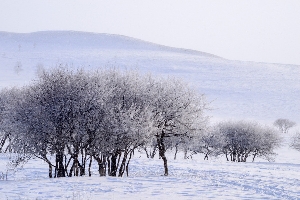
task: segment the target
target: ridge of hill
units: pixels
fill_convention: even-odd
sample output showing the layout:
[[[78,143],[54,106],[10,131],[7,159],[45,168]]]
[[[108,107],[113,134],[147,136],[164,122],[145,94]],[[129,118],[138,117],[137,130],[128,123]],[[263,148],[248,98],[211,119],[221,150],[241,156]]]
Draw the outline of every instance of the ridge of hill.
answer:
[[[211,54],[194,50],[179,48],[175,48],[157,44],[126,36],[113,34],[71,31],[42,31],[30,33],[19,33],[1,32],[0,30],[0,38],[1,44],[19,44],[15,46],[13,45],[7,45],[6,48],[8,47],[13,50],[19,50],[24,46],[30,49],[41,48],[45,48],[49,49],[49,47],[59,49],[71,49],[75,47],[83,49],[124,49],[128,50],[132,49],[137,50],[155,50],[175,52],[181,53],[192,54],[211,57],[218,57],[218,56]],[[18,45],[23,44],[21,47]]]

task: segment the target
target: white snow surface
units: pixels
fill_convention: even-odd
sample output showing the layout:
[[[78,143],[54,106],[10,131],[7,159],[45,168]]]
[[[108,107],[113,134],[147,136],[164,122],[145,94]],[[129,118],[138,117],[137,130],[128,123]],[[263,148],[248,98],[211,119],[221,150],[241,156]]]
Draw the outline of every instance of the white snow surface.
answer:
[[[49,31],[25,34],[0,32],[0,88],[26,85],[35,78],[40,67],[51,68],[61,65],[67,65],[72,68],[83,68],[91,70],[103,67],[114,67],[122,69],[136,69],[143,73],[151,73],[158,76],[174,76],[182,78],[201,93],[205,93],[214,110],[208,113],[214,121],[230,119],[252,119],[270,124],[278,118],[287,118],[300,124],[300,66],[277,64],[234,61],[228,60],[206,53],[183,49],[176,49],[146,42],[123,36],[66,31]],[[8,171],[8,180],[0,180],[0,199],[126,199],[271,199],[300,199],[300,153],[290,148],[289,143],[291,136],[298,128],[293,128],[285,137],[284,145],[276,151],[278,154],[274,163],[259,159],[255,162],[239,163],[226,162],[224,157],[203,161],[203,155],[194,155],[192,159],[183,159],[182,155],[178,156],[177,161],[172,159],[174,155],[171,151],[167,152],[170,173],[168,177],[163,176],[163,163],[159,158],[147,159],[143,152],[136,152],[129,167],[129,177],[98,177],[97,167],[94,162],[92,176],[48,179],[48,169],[47,164],[40,160],[36,159],[31,160],[15,173]],[[0,175],[7,170],[6,164],[10,155],[1,153],[0,158]]]
[[[42,163],[36,162],[40,168],[34,167],[21,171],[23,173],[31,171],[30,176],[34,175],[34,178],[30,177],[21,176],[13,180],[4,181],[0,181],[1,189],[0,199],[4,199],[159,199],[235,199],[298,199],[300,194],[299,188],[300,182],[299,169],[300,165],[292,165],[268,163],[229,163],[207,162],[198,162],[194,160],[170,162],[171,175],[167,177],[161,176],[162,163],[156,161],[143,159],[136,159],[130,166],[132,175],[123,178],[115,177],[98,177],[96,174],[91,177],[77,177],[50,179],[42,175],[41,170]],[[43,171],[47,171],[47,167],[45,164]]]
[[[37,159],[31,160],[16,172],[8,172],[8,180],[4,180],[0,181],[0,199],[67,199],[86,200],[109,199],[107,200],[128,199],[134,200],[145,199],[225,199],[231,200],[236,199],[284,199],[295,200],[300,198],[300,153],[293,150],[288,147],[289,134],[285,138],[284,146],[277,150],[278,155],[275,162],[270,162],[260,159],[255,162],[239,163],[226,162],[224,157],[216,158],[203,161],[203,155],[195,155],[190,159],[183,159],[183,155],[179,154],[176,160],[172,160],[174,155],[171,150],[167,153],[170,176],[162,176],[163,172],[163,162],[156,157],[148,160],[143,152],[136,152],[129,166],[129,177],[99,177],[97,167],[94,163],[91,177],[48,178],[48,165],[42,161]],[[9,155],[7,154],[0,154],[0,169],[5,170]]]
[[[300,66],[292,65],[234,61],[225,59],[206,53],[191,50],[172,48],[118,35],[92,33],[68,31],[46,31],[25,34],[17,33],[0,32],[0,88],[27,84],[36,77],[36,73],[40,67],[51,68],[61,65],[67,65],[71,68],[83,68],[89,70],[105,67],[113,67],[123,69],[136,69],[143,73],[150,73],[160,76],[173,76],[182,78],[190,85],[200,92],[205,94],[213,110],[208,113],[216,121],[226,119],[250,119],[270,123],[274,122],[278,118],[287,118],[297,122],[300,118]]]

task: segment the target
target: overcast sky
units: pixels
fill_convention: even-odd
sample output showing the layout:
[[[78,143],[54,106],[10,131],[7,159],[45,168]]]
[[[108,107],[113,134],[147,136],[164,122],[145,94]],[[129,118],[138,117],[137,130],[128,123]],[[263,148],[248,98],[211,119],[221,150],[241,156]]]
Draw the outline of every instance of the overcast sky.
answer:
[[[168,46],[192,49],[210,53],[229,59],[251,61],[256,61],[277,63],[296,64],[300,65],[300,0],[203,0],[86,0],[0,0],[0,31],[17,32],[30,32],[50,30],[71,30],[101,33],[108,33],[124,35]]]

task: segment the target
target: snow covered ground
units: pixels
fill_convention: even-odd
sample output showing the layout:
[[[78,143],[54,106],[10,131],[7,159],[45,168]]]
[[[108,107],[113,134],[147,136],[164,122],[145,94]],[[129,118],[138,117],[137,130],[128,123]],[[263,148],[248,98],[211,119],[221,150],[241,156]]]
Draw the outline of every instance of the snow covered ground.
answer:
[[[201,156],[190,160],[179,159],[175,161],[169,158],[170,174],[168,177],[160,176],[163,174],[162,161],[157,159],[134,158],[130,166],[130,172],[129,177],[118,178],[110,177],[98,177],[95,167],[93,177],[79,177],[51,179],[47,178],[47,165],[39,160],[32,160],[24,166],[25,167],[14,174],[8,174],[8,181],[0,181],[0,199],[156,199],[160,198],[165,199],[169,198],[176,199],[299,199],[300,195],[300,164],[259,162],[251,163],[230,163],[223,160],[203,161]]]
[[[76,68],[82,67],[88,70],[103,67],[114,67],[132,69],[137,69],[142,72],[150,72],[156,75],[181,77],[200,92],[205,93],[209,101],[213,101],[211,106],[216,109],[209,113],[215,121],[226,119],[251,119],[271,124],[276,118],[287,118],[300,124],[300,66],[234,61],[227,60],[210,54],[182,49],[176,49],[149,43],[127,37],[114,35],[71,32],[43,32],[27,34],[17,34],[0,32],[0,88],[11,86],[20,86],[28,83],[33,79],[41,66],[48,68],[55,67],[61,64]],[[98,177],[96,165],[93,167],[93,177],[80,177],[49,179],[47,172],[47,165],[39,160],[30,160],[24,167],[15,173],[9,172],[7,181],[0,180],[0,199],[130,199],[262,199],[300,199],[300,153],[288,147],[290,135],[286,135],[284,146],[277,150],[278,155],[275,162],[271,163],[264,160],[258,160],[253,163],[236,163],[226,162],[224,157],[207,161],[203,161],[203,155],[195,155],[192,159],[184,160],[181,155],[177,160],[173,160],[173,155],[169,152],[168,157],[170,174],[168,177],[162,176],[163,172],[162,161],[157,158],[148,160],[143,153],[136,154],[130,165],[129,177],[118,178],[108,177]],[[0,172],[6,172],[7,154],[0,154]],[[293,133],[298,128],[294,128],[289,132]]]
[[[255,162],[241,163],[226,162],[224,157],[216,158],[204,162],[203,155],[194,155],[192,159],[183,159],[182,153],[174,161],[172,152],[168,152],[168,158],[170,175],[168,177],[162,176],[163,172],[163,161],[157,158],[151,159],[147,159],[143,152],[136,153],[129,167],[129,177],[98,177],[97,166],[93,165],[92,177],[78,177],[49,179],[47,172],[47,164],[40,160],[35,159],[31,160],[15,173],[8,172],[8,181],[4,180],[0,181],[0,199],[76,199],[80,200],[91,199],[129,199],[133,200],[144,199],[300,199],[300,153],[288,147],[289,134],[285,138],[284,146],[277,150],[278,155],[275,162],[270,162],[260,159]],[[0,154],[0,169],[4,171],[8,160],[8,154]]]

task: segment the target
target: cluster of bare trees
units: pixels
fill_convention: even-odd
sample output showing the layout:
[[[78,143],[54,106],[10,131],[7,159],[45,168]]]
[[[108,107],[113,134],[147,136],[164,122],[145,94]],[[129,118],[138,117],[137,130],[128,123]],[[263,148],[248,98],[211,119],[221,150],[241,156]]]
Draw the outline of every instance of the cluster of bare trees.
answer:
[[[73,71],[66,69],[56,69],[51,71],[43,71],[35,82],[22,88],[7,89],[2,91],[0,97],[0,121],[1,147],[20,154],[29,155],[45,160],[49,167],[49,177],[59,177],[84,175],[87,171],[91,177],[91,165],[93,160],[97,162],[100,176],[123,176],[124,172],[128,172],[129,163],[135,149],[139,147],[146,149],[154,142],[164,163],[164,174],[168,175],[167,159],[165,154],[166,150],[166,144],[177,144],[183,141],[188,142],[202,134],[206,128],[207,120],[203,113],[206,108],[205,100],[190,89],[180,81],[171,79],[155,79],[148,75],[142,76],[135,72],[121,72],[117,70],[103,70],[96,72]]]
[[[227,161],[240,162],[246,162],[248,157],[252,157],[252,161],[254,161],[256,157],[260,157],[272,161],[275,155],[274,149],[280,146],[281,140],[279,136],[277,131],[270,127],[264,126],[254,122],[238,121],[234,122],[230,121],[220,123],[213,127],[212,126],[212,130],[200,137],[194,150],[197,153],[204,153],[205,156],[204,159],[208,159],[209,154],[211,156],[225,155]]]

